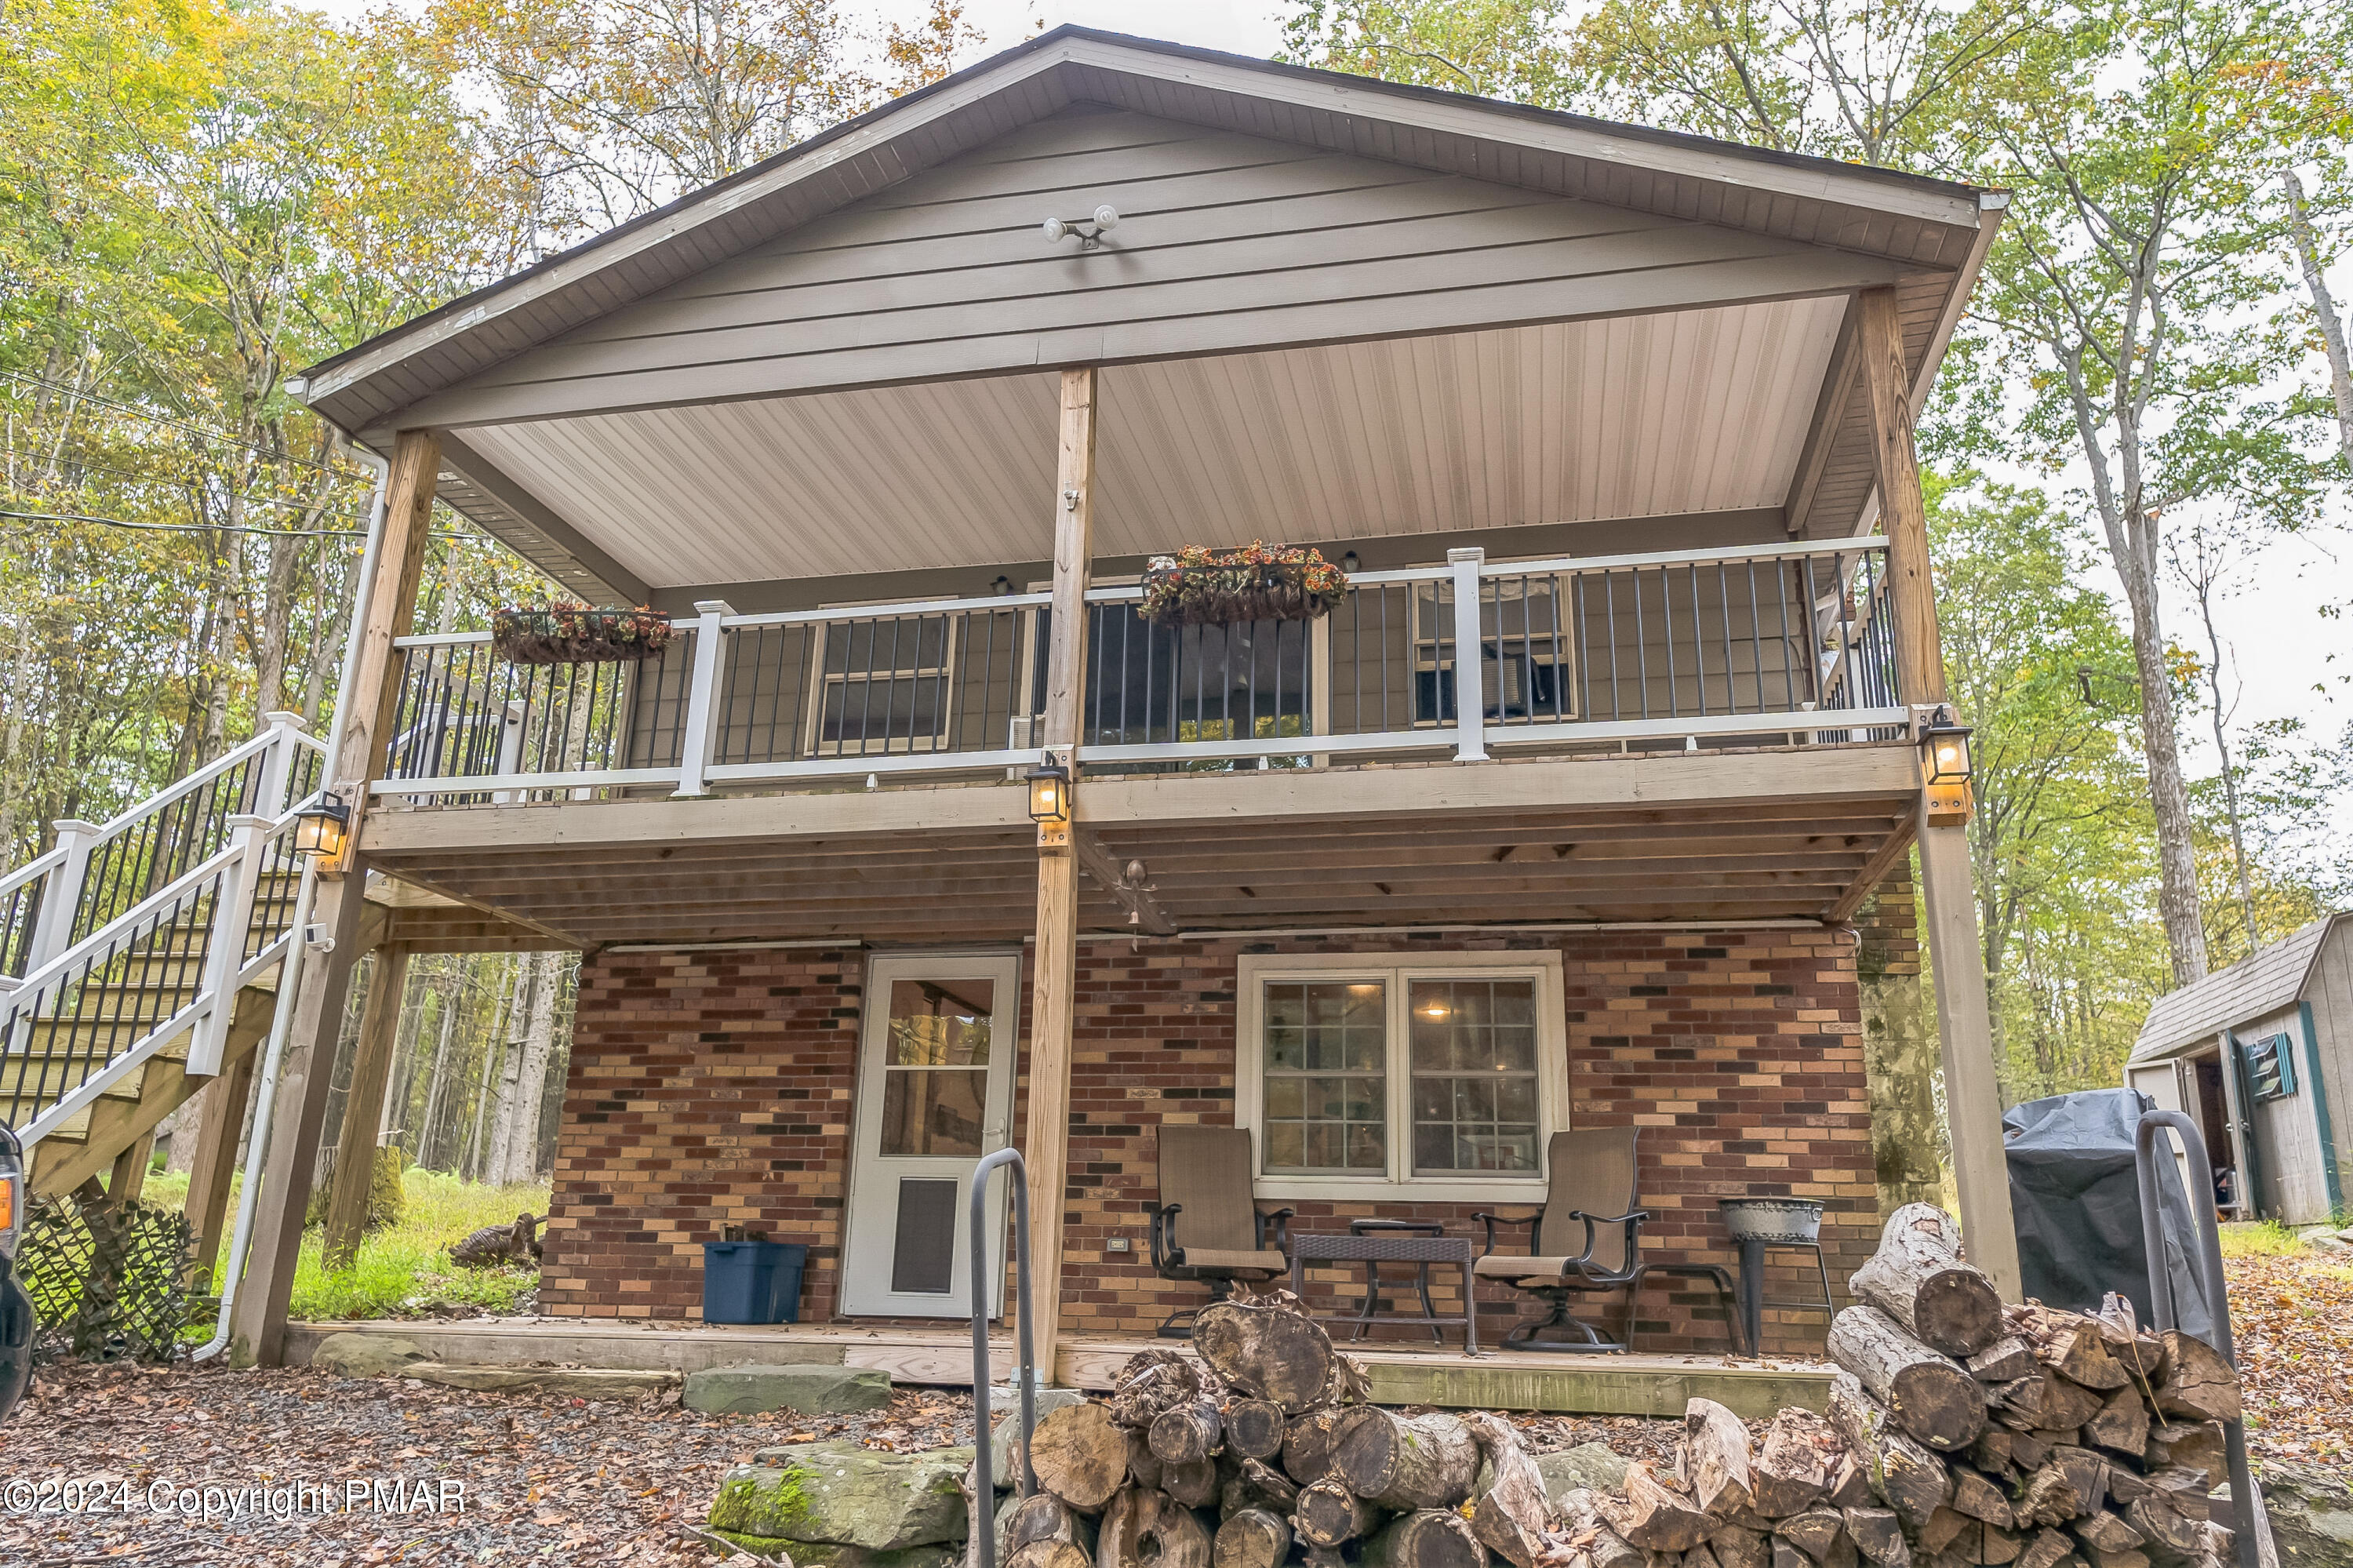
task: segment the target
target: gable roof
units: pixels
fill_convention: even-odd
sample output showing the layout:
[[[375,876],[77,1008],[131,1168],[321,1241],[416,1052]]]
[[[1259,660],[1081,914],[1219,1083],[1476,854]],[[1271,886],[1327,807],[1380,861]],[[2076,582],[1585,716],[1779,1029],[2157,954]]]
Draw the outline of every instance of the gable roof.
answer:
[[[1954,278],[1915,363],[1920,386],[1933,374],[1982,255],[1999,195],[1932,178],[1066,26],[917,90],[311,367],[297,391],[314,410],[355,434],[380,436],[400,411],[589,322],[1076,102],[1092,102],[1945,270]]]
[[[2301,996],[2313,964],[2337,923],[2353,916],[2340,912],[2322,916],[2287,937],[2192,984],[2163,996],[2150,1008],[2127,1065],[2159,1060],[2211,1042],[2221,1031],[2295,1003]]]

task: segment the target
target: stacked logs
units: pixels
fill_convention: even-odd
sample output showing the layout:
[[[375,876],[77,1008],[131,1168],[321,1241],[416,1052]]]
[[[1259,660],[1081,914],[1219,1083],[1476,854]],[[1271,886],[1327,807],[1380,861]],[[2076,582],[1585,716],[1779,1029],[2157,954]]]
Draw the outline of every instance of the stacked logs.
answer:
[[[1195,1323],[1195,1358],[1158,1348],[1139,1352],[1124,1366],[1109,1401],[1058,1410],[1040,1422],[1031,1444],[1039,1492],[1015,1506],[999,1526],[1008,1568],[1086,1568],[1090,1551],[1093,1568],[1487,1568],[1491,1548],[1517,1568],[1567,1563],[1567,1543],[1555,1535],[1540,1475],[1507,1424],[1491,1415],[1399,1415],[1367,1403],[1364,1373],[1285,1293],[1205,1308]]]
[[[1743,1423],[1718,1404],[1693,1399],[1672,1474],[1634,1465],[1620,1497],[1569,1498],[1566,1511],[1594,1538],[1587,1548],[1598,1568],[1658,1568],[1656,1553],[1682,1552],[1686,1568],[2221,1568],[2231,1560],[2231,1533],[2210,1520],[2209,1497],[2225,1467],[2222,1422],[2239,1417],[2239,1389],[2230,1367],[2204,1342],[2176,1332],[2156,1335],[2139,1327],[2128,1302],[2112,1295],[2097,1316],[2055,1310],[2033,1302],[2004,1309],[1989,1278],[1959,1258],[1952,1221],[1931,1205],[1912,1205],[1891,1216],[1878,1252],[1851,1281],[1858,1303],[1834,1319],[1828,1343],[1836,1364],[1828,1418],[1785,1409],[1754,1448]]]

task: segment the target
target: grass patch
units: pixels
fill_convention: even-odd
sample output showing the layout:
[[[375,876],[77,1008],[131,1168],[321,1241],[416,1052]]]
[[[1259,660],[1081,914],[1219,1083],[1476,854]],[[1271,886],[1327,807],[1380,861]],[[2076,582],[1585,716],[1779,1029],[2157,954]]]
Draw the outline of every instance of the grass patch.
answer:
[[[461,1269],[449,1263],[448,1248],[483,1226],[511,1224],[519,1213],[546,1213],[550,1194],[547,1185],[501,1187],[469,1182],[430,1171],[412,1169],[404,1174],[405,1212],[398,1224],[367,1233],[350,1267],[331,1273],[323,1265],[323,1230],[314,1226],[304,1234],[292,1288],[290,1313],[299,1319],[371,1319],[429,1316],[434,1305],[459,1304],[507,1312],[539,1282],[536,1268]],[[175,1207],[184,1205],[188,1182],[185,1172],[151,1176],[142,1193],[150,1202]],[[233,1224],[237,1198],[233,1191],[229,1213]]]
[[[2222,1224],[2219,1228],[2221,1252],[2225,1258],[2261,1256],[2286,1256],[2302,1255],[2309,1249],[2293,1230],[2274,1221]]]

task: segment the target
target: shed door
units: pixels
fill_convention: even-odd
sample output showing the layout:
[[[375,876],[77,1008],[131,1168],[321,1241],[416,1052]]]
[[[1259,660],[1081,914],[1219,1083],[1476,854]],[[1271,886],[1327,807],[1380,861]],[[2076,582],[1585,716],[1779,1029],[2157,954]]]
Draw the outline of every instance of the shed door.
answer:
[[[2191,1099],[2185,1094],[2181,1081],[2182,1064],[2169,1061],[2128,1069],[2128,1085],[2151,1098],[2157,1109],[2188,1113]],[[2166,1136],[2173,1150],[2185,1190],[2195,1202],[2213,1189],[2210,1174],[2191,1171],[2185,1143],[2176,1132],[2167,1128]]]
[[[843,1263],[842,1311],[853,1315],[965,1317],[970,1309],[968,1179],[976,1160],[1008,1143],[1018,1031],[1019,957],[905,955],[875,957],[870,969],[860,1048],[853,1136],[853,1163]],[[1001,1300],[1002,1248],[992,1247],[989,1301]],[[1002,1234],[1003,1183],[999,1181],[989,1234]]]

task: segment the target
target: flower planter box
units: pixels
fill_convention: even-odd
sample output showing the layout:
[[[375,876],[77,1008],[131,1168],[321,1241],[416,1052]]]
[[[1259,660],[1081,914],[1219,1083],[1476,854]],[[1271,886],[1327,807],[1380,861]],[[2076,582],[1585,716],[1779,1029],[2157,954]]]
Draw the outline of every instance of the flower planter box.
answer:
[[[1336,605],[1348,582],[1344,572],[1313,549],[1255,544],[1245,549],[1215,554],[1202,547],[1189,547],[1174,557],[1155,557],[1144,576],[1145,598],[1138,612],[1147,623],[1163,627],[1233,624],[1259,620],[1308,620],[1323,616]]]
[[[540,665],[637,662],[658,656],[669,643],[674,631],[669,615],[646,609],[599,610],[580,607],[501,609],[493,616],[492,640],[497,654],[514,663]]]

